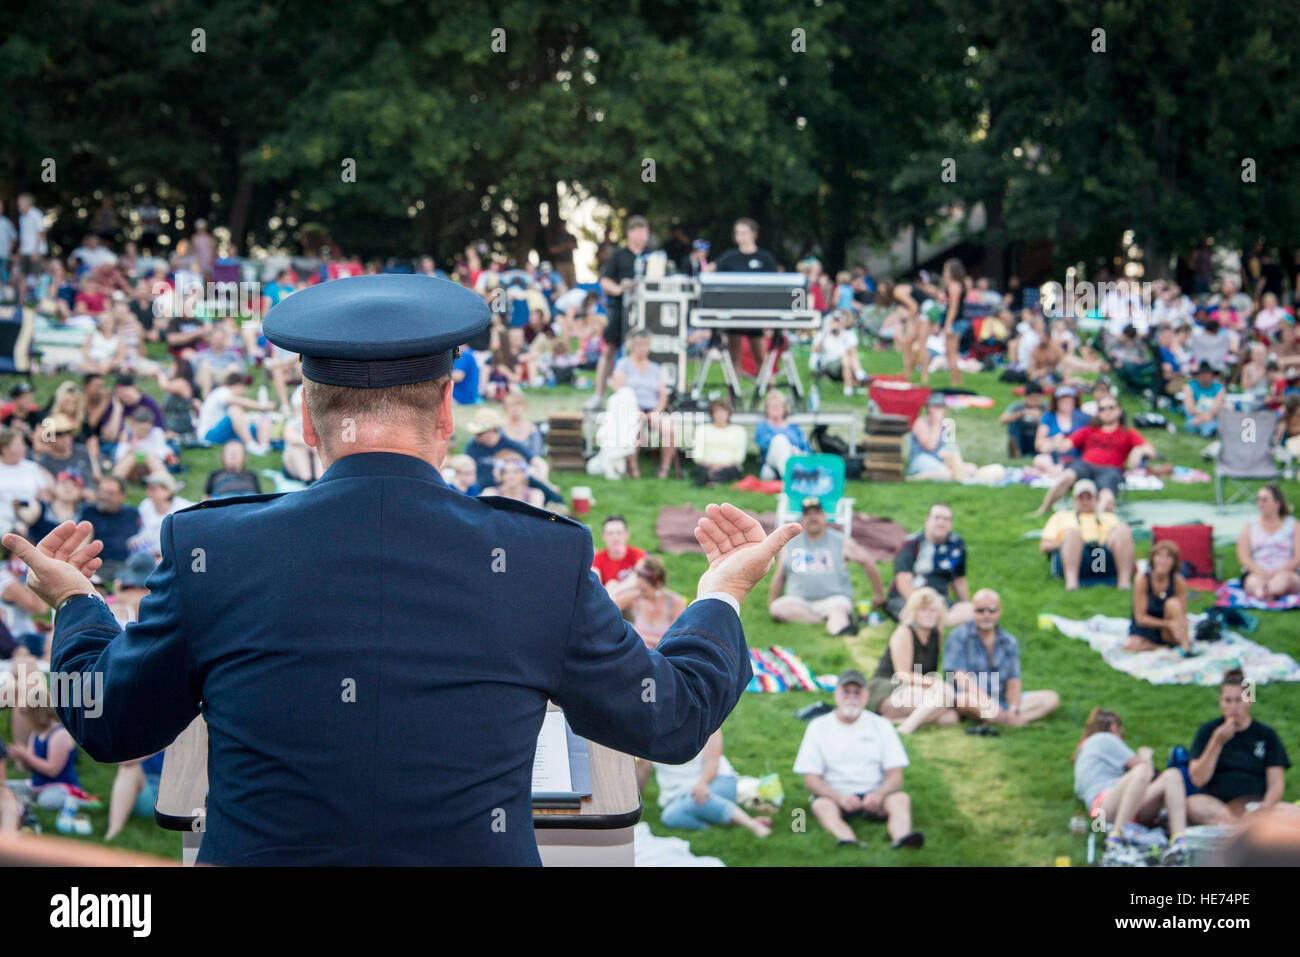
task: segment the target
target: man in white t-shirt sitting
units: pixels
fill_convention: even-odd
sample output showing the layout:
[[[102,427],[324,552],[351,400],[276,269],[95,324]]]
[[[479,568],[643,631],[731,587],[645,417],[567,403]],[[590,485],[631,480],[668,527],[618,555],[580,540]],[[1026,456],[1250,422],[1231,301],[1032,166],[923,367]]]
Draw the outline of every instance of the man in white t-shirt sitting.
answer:
[[[810,721],[794,763],[793,771],[804,776],[805,785],[813,797],[811,808],[821,825],[838,839],[839,846],[865,847],[865,842],[859,841],[848,821],[857,816],[886,821],[893,848],[920,848],[924,842],[922,831],[912,829],[910,798],[902,789],[902,769],[910,763],[897,732],[890,721],[864,709],[867,702],[866,679],[858,669],[847,669],[840,675],[834,694],[837,709]]]
[[[231,370],[227,374],[224,384],[211,390],[200,409],[196,431],[199,438],[212,445],[222,445],[233,439],[239,439],[253,456],[267,454],[271,425],[269,418],[252,413],[264,413],[276,408],[272,402],[262,402],[244,395],[244,391],[253,381],[251,376],[239,370]]]
[[[855,384],[866,381],[866,375],[861,366],[857,351],[858,343],[857,333],[850,327],[850,319],[844,312],[836,311],[832,315],[825,328],[815,339],[812,345],[812,355],[817,370],[833,379],[842,380],[845,396],[852,396]]]
[[[13,506],[15,502],[33,503],[37,501],[49,501],[53,486],[53,477],[36,462],[26,458],[27,447],[22,433],[12,427],[0,428],[0,528],[5,532],[12,531],[25,532]]]

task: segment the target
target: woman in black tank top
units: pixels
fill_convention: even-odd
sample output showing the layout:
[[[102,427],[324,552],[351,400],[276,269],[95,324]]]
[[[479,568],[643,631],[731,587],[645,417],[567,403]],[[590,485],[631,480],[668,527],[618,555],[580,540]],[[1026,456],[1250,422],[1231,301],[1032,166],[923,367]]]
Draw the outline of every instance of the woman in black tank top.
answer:
[[[899,733],[910,733],[926,723],[955,724],[959,721],[950,689],[939,674],[942,639],[942,623],[945,610],[943,599],[935,589],[919,588],[910,595],[899,616],[900,624],[895,630],[873,676],[868,683],[868,708],[899,724]]]
[[[1127,651],[1145,651],[1175,645],[1186,658],[1196,653],[1191,644],[1190,628],[1187,620],[1188,586],[1180,573],[1181,555],[1176,543],[1165,540],[1152,546],[1147,573],[1135,577],[1133,593],[1133,607]]]

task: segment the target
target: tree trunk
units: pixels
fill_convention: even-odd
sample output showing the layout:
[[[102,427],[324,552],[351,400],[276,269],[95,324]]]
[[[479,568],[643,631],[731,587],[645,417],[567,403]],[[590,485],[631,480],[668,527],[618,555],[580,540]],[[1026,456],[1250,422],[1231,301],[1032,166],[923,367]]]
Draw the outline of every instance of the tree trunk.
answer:
[[[249,211],[251,204],[253,185],[251,173],[241,158],[238,168],[238,179],[234,198],[230,210],[228,222],[232,242],[236,245],[242,254],[247,252],[246,241],[248,230]],[[237,156],[243,157],[249,148],[242,138],[238,146]]]
[[[560,212],[560,204],[557,179],[553,174],[549,181],[549,188],[544,199],[548,208],[547,223],[540,235],[535,247],[541,260],[553,260],[552,248],[559,244],[565,237],[565,224]]]
[[[1004,188],[985,200],[986,220],[983,271],[983,276],[988,279],[993,289],[1002,289],[1005,281],[1005,265],[1003,253],[1003,202]]]
[[[519,267],[523,268],[528,260],[529,252],[543,242],[540,212],[540,204],[544,199],[543,195],[534,193],[521,205],[516,238],[512,246],[512,253]]]
[[[247,169],[241,166],[238,184],[230,212],[229,227],[232,242],[236,245],[242,254],[247,253],[246,240],[253,185],[251,177]]]

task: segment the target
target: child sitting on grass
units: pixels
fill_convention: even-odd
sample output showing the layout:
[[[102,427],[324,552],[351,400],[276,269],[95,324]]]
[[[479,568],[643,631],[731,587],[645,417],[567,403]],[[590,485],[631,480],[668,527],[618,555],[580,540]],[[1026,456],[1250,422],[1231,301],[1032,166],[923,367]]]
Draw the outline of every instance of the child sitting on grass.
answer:
[[[1083,734],[1074,754],[1075,794],[1088,807],[1090,816],[1114,825],[1105,840],[1102,866],[1137,866],[1145,855],[1138,840],[1140,829],[1131,827],[1134,822],[1151,828],[1157,825],[1161,810],[1167,811],[1170,843],[1160,856],[1160,863],[1169,867],[1186,863],[1187,796],[1182,773],[1175,767],[1156,775],[1151,747],[1142,747],[1135,752],[1124,742],[1122,721],[1115,712],[1096,707],[1087,717]]]

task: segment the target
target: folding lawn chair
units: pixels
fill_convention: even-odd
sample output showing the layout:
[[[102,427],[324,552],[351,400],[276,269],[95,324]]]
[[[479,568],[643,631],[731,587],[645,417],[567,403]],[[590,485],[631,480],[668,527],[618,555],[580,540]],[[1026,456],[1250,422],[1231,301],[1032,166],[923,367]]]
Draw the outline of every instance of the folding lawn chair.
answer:
[[[893,380],[883,376],[874,376],[869,387],[868,394],[870,402],[875,404],[880,414],[901,415],[907,417],[907,424],[909,429],[930,398],[931,390],[924,386],[911,386],[903,380]]]
[[[1193,573],[1185,576],[1190,580],[1204,579],[1206,585],[1216,581],[1213,546],[1213,526],[1204,524],[1192,524],[1176,526],[1153,526],[1151,530],[1153,545],[1161,541],[1170,541],[1178,546],[1184,568]]]
[[[1220,507],[1243,499],[1250,494],[1249,483],[1274,481],[1280,478],[1280,472],[1273,457],[1271,442],[1276,422],[1276,416],[1268,410],[1249,412],[1224,409],[1219,413],[1218,428],[1219,452],[1215,459],[1215,503]]]
[[[844,496],[845,482],[845,462],[839,456],[824,454],[791,456],[786,463],[783,493],[778,497],[777,520],[778,525],[798,518],[802,513],[802,503],[806,497],[815,496],[821,500],[823,509],[846,533],[850,533],[854,499]]]

